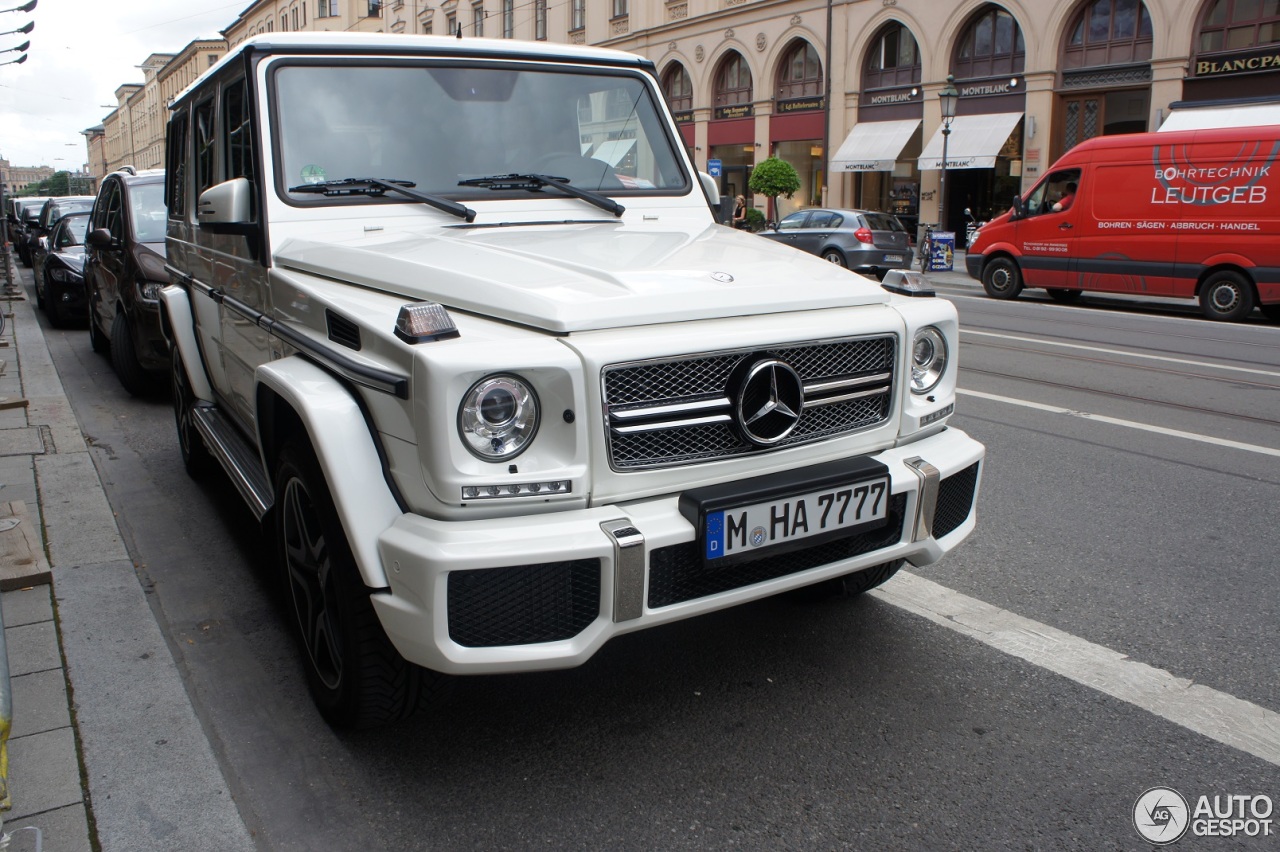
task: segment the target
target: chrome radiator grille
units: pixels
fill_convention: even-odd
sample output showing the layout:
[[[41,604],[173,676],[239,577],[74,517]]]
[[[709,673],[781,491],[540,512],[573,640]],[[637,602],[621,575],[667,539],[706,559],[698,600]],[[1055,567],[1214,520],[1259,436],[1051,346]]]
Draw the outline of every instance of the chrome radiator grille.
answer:
[[[611,466],[618,470],[649,469],[745,455],[846,434],[878,425],[888,417],[892,404],[897,338],[893,334],[723,353],[701,353],[673,359],[610,365],[603,370],[603,391]],[[802,401],[791,429],[776,441],[764,445],[743,426],[750,417],[744,386],[754,366],[777,363],[784,378],[794,375],[803,386]]]

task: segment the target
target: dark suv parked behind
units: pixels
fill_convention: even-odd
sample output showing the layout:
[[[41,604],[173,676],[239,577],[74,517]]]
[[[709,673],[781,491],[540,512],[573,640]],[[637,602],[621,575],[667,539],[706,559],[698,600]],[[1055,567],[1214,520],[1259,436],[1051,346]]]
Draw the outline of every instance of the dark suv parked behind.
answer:
[[[135,171],[129,166],[104,178],[90,217],[85,275],[89,312],[89,334],[94,351],[110,352],[115,370],[123,386],[133,395],[142,395],[154,385],[154,377],[169,374],[168,347],[160,331],[158,291],[169,282],[164,268],[166,219],[163,170]]]

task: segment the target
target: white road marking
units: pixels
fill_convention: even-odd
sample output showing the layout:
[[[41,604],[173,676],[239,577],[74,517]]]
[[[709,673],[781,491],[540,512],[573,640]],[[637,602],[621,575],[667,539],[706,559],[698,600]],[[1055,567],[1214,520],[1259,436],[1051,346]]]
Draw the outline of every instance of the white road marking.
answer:
[[[1056,414],[1060,414],[1199,442],[1271,456],[1280,457],[1280,449],[1251,444],[1137,422],[1025,400],[1007,397],[973,390],[957,389],[956,394],[970,396]]]
[[[885,586],[870,593],[877,598],[1088,687],[1134,705],[1192,731],[1276,765],[1280,765],[1280,714],[1132,659],[1113,650],[967,596],[904,570]]]
[[[1280,371],[1273,371],[1249,368],[1155,355],[1145,354],[1123,350],[1053,341],[1041,339],[979,331],[962,328],[961,335],[988,337],[1055,347],[1081,350],[1098,353],[1165,362],[1183,365],[1280,378]]]

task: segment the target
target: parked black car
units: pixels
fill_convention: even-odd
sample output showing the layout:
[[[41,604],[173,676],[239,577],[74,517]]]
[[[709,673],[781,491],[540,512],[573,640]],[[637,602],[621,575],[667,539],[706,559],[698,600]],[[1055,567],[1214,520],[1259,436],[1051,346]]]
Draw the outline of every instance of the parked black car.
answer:
[[[14,200],[14,221],[11,228],[11,243],[24,266],[31,266],[31,259],[26,253],[26,235],[30,226],[34,225],[38,218],[40,210],[49,197],[21,197]]]
[[[95,200],[95,196],[65,196],[49,198],[41,208],[36,225],[28,230],[26,235],[28,256],[37,282],[41,281],[43,256],[48,250],[48,237],[59,220],[70,212],[89,212]]]
[[[45,310],[52,325],[59,327],[87,318],[84,278],[85,250],[84,244],[90,219],[88,212],[66,214],[59,220],[46,240],[48,247],[41,265],[41,273],[35,280],[37,305]]]
[[[778,222],[777,228],[763,231],[760,235],[820,256],[833,263],[861,273],[870,274],[882,279],[889,270],[910,268],[912,254],[907,232],[893,214],[873,211],[841,209],[815,209],[798,210]]]
[[[91,345],[96,352],[110,352],[115,371],[123,386],[133,395],[142,395],[156,385],[155,378],[169,375],[169,350],[160,329],[158,291],[169,282],[164,268],[166,217],[163,170],[135,171],[127,167],[104,178],[91,214],[85,272]]]

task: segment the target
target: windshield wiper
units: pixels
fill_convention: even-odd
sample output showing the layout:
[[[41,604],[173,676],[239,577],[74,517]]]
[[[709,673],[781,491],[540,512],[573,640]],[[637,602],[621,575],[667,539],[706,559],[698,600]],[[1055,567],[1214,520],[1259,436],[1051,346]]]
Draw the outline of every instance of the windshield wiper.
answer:
[[[582,189],[569,183],[569,178],[529,173],[514,173],[461,180],[458,185],[463,186],[485,187],[496,191],[518,189],[538,191],[546,187],[551,187],[567,195],[581,199],[621,218],[626,208],[603,194]]]
[[[322,194],[328,197],[351,195],[382,196],[388,190],[395,192],[461,218],[470,224],[476,218],[476,211],[464,205],[436,196],[418,192],[413,189],[416,185],[413,181],[375,178],[346,178],[300,185],[290,188],[288,192]]]

